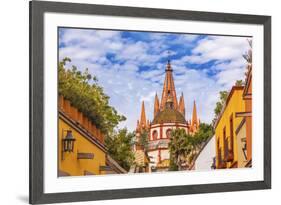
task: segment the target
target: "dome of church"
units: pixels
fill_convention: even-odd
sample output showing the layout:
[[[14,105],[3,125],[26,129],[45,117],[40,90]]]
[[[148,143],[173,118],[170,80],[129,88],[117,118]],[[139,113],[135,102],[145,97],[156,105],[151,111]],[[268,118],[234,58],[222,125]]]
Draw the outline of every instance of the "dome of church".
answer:
[[[174,109],[164,109],[164,110],[159,112],[155,117],[152,123],[153,124],[170,123],[181,123],[185,124],[186,122],[186,121],[183,115],[178,111]]]

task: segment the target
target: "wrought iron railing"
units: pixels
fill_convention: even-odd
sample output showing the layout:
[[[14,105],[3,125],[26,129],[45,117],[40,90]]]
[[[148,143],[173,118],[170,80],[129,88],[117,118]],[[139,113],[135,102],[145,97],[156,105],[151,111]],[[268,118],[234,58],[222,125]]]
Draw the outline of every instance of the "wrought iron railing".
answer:
[[[168,139],[158,139],[160,140],[150,141],[148,144],[148,150],[150,150],[162,148],[168,148],[168,147],[170,140]]]

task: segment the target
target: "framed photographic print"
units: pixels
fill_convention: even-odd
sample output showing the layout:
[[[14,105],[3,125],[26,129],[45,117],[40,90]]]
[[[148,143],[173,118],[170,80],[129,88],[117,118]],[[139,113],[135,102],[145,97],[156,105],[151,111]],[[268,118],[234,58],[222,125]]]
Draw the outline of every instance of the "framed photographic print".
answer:
[[[267,16],[174,10],[67,3],[30,1],[30,204],[143,197],[263,189],[271,189],[271,17]]]

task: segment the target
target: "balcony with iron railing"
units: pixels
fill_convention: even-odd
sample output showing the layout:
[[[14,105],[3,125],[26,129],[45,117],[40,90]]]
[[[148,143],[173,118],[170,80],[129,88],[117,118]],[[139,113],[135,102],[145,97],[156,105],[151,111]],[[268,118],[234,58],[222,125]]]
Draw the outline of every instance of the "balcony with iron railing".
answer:
[[[158,140],[150,141],[148,144],[148,150],[162,149],[168,149],[168,147],[170,140],[168,139],[160,139]]]

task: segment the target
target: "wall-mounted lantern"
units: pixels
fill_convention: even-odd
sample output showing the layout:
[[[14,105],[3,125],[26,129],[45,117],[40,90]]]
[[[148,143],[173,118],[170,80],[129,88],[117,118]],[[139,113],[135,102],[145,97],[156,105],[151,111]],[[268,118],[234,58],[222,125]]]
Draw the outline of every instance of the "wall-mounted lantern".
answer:
[[[244,138],[242,139],[241,140],[243,144],[242,145],[242,149],[245,160],[247,160],[247,148],[246,139]]]
[[[73,152],[74,148],[74,144],[76,139],[73,137],[72,132],[71,130],[64,130],[66,131],[66,135],[62,140],[62,144],[63,152]]]
[[[211,169],[216,169],[216,157],[213,157],[213,162],[211,166]]]

